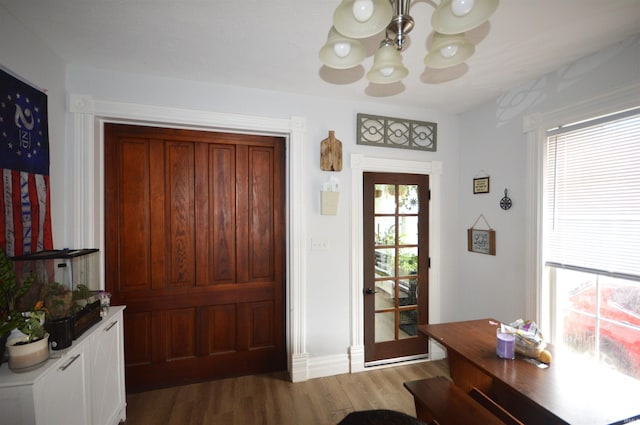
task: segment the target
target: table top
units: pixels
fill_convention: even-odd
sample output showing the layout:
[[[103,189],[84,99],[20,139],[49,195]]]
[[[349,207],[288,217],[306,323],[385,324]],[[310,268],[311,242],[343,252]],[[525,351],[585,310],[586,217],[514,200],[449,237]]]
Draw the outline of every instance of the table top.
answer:
[[[607,424],[626,423],[629,418],[640,419],[640,381],[608,369],[600,367],[579,356],[557,350],[549,344],[546,349],[552,353],[552,360],[550,366],[544,369],[525,361],[519,354],[515,360],[505,360],[496,356],[496,329],[499,325],[498,320],[488,319],[418,326],[418,331],[453,351],[495,379],[512,388],[565,422],[573,424]]]

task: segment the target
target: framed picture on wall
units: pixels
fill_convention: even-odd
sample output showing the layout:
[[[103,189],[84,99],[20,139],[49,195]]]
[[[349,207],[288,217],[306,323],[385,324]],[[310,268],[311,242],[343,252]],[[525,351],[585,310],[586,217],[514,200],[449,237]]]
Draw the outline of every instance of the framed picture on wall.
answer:
[[[485,177],[473,178],[473,193],[476,194],[489,193],[490,184],[490,180],[488,176]]]
[[[495,231],[490,229],[488,230],[482,230],[470,228],[468,231],[468,251],[491,255],[496,255],[495,235]]]

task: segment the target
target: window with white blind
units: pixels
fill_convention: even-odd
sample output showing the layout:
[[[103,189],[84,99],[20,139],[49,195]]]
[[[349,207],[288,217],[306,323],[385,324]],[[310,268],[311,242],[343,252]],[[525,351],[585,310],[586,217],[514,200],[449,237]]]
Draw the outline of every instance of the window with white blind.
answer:
[[[640,107],[595,119],[558,127],[547,132],[543,192],[543,259],[551,296],[552,321],[557,344],[594,358],[625,373],[640,379]]]

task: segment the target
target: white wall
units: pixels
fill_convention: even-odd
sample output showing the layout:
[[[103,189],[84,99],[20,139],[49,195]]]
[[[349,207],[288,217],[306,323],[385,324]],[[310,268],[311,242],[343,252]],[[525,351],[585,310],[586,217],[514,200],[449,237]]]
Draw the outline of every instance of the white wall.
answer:
[[[306,130],[304,152],[304,207],[307,285],[306,290],[306,349],[312,364],[314,359],[346,354],[351,343],[350,326],[351,228],[350,153],[358,153],[377,157],[429,161],[441,161],[443,165],[442,185],[443,233],[448,235],[454,231],[457,198],[458,122],[456,117],[434,111],[408,108],[394,108],[374,103],[364,104],[254,90],[157,77],[110,72],[89,68],[70,66],[67,75],[68,93],[91,96],[95,99],[207,111],[280,118],[298,116],[306,118]],[[356,116],[358,112],[438,122],[438,151],[433,153],[361,146],[355,144]],[[335,130],[335,135],[343,144],[343,171],[336,173],[320,171],[320,142],[328,136],[328,130]],[[340,204],[337,216],[320,216],[320,185],[332,174],[339,178],[341,185]],[[442,264],[443,285],[451,285],[456,269],[453,245],[446,240]],[[327,241],[330,248],[326,251],[311,251],[311,239]],[[294,252],[290,261],[297,261]]]
[[[65,140],[65,63],[30,31],[22,26],[0,5],[0,65],[29,83],[46,92],[48,96],[51,196],[54,201],[52,205],[52,220],[54,247],[66,247],[70,240],[66,231],[71,223],[65,220],[66,212],[66,203],[54,200],[62,200],[65,196],[65,182],[67,178],[66,171],[71,164],[66,163]]]
[[[450,292],[442,296],[445,304],[456,307],[445,309],[443,320],[461,320],[492,316],[501,321],[512,321],[525,315],[525,198],[526,140],[523,131],[523,118],[528,115],[556,111],[640,83],[640,36],[635,36],[537,79],[510,90],[499,98],[461,115],[459,215],[459,222],[456,229],[456,253],[460,266],[460,275]],[[471,226],[481,212],[496,231],[497,253],[496,257],[466,252],[466,229]],[[472,178],[482,170],[491,176],[491,194],[472,195]],[[498,203],[507,187],[514,206],[508,211],[501,210]]]

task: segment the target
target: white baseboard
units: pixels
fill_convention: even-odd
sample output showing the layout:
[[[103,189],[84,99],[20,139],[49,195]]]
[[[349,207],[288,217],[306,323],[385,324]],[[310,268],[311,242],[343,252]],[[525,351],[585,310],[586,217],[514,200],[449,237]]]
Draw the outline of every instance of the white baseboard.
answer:
[[[310,379],[349,373],[355,373],[364,371],[372,368],[365,368],[364,363],[364,352],[361,346],[354,346],[350,348],[350,355],[344,354],[331,355],[320,357],[315,357],[309,358],[307,354],[296,355],[291,358],[290,369],[290,373],[292,382],[300,382]],[[423,361],[444,359],[446,356],[446,350],[439,344],[435,343],[431,343],[430,348],[430,354],[428,358],[415,361]],[[387,367],[399,365],[397,363],[381,366],[379,367]]]
[[[345,354],[343,355],[333,355],[314,358],[310,358],[308,362],[308,377],[309,379],[335,375],[349,373],[349,357]]]
[[[289,362],[289,371],[292,382],[300,382],[305,381],[309,379],[308,372],[308,364],[309,360],[307,354],[297,354],[291,356]]]

